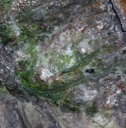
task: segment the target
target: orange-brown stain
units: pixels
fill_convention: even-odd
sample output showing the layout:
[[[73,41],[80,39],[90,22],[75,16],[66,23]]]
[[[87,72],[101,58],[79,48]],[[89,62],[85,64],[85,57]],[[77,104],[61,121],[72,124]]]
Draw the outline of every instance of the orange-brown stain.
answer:
[[[120,6],[125,17],[126,15],[126,0],[117,0],[117,2]]]

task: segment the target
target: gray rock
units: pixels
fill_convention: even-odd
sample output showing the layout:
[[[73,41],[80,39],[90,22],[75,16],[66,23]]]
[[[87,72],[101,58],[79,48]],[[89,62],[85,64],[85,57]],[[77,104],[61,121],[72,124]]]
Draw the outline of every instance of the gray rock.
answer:
[[[108,128],[126,128],[125,119],[125,110],[126,74],[125,69],[126,65],[125,42],[125,14],[123,13],[124,7],[116,1],[102,0],[103,1],[95,0],[69,0],[65,1],[57,0],[52,1],[50,0],[39,0],[35,1],[31,0],[14,0],[11,7],[7,5],[6,0],[1,2],[7,6],[0,11],[0,73],[0,127],[5,128],[99,128],[103,127]],[[121,24],[119,21],[120,18]]]

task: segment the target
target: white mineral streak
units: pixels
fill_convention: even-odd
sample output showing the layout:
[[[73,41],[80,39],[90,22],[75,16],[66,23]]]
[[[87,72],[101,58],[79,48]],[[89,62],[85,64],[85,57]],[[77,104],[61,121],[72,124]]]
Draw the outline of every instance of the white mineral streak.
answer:
[[[25,54],[25,52],[20,50],[21,51],[17,51],[15,54],[15,61],[17,62],[22,60],[26,60],[29,56]]]
[[[35,48],[36,50],[36,52],[41,52],[41,44],[37,44]]]
[[[90,88],[85,87],[84,85],[80,85],[79,87],[75,89],[77,91],[73,94],[75,95],[75,99],[76,101],[80,101],[84,102],[91,101],[96,98],[97,94],[98,94],[97,90],[94,90]]]
[[[117,103],[117,96],[115,95],[110,95],[107,99],[106,104],[110,106],[108,107],[112,107],[116,105]]]
[[[95,90],[85,90],[80,97],[81,99],[82,97],[83,101],[89,101],[93,100],[96,96],[97,95],[97,91]],[[78,96],[78,98],[79,98],[79,97]]]
[[[66,47],[68,48],[64,51],[65,56],[66,55],[72,56],[73,54],[73,52],[70,47]]]
[[[81,51],[83,54],[87,53],[88,49],[84,48],[82,48]]]
[[[10,15],[11,22],[10,23],[12,27],[13,31],[16,37],[17,35],[17,38],[20,34],[20,29],[17,24],[13,15]]]
[[[116,92],[117,95],[121,94],[121,92],[122,92],[119,88]]]
[[[45,81],[52,76],[54,75],[47,69],[42,69],[40,77],[40,79],[45,80]]]
[[[69,62],[68,68],[74,66],[74,65],[76,62],[76,58],[72,57],[74,58],[71,58],[70,63]]]
[[[96,24],[97,22],[97,27],[99,30],[103,29],[103,25],[102,21],[97,21]]]
[[[26,6],[35,5],[36,3],[36,1],[34,0],[16,0],[18,1],[15,0],[12,4],[12,10],[17,11],[21,11],[21,9],[22,9]]]
[[[82,40],[79,44],[79,47],[80,51],[82,54],[91,53],[92,51],[91,46],[90,48],[88,41],[89,43],[90,39],[86,39]]]
[[[20,35],[20,31],[19,27],[15,24],[13,24],[13,28],[16,36],[19,36]]]

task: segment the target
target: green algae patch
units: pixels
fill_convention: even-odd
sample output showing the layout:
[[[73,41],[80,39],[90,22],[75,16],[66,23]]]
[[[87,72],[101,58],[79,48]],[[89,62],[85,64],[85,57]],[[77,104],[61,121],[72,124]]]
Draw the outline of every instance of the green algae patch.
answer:
[[[77,32],[77,34],[76,32],[74,36],[73,43],[74,45],[78,45],[84,38],[84,36],[81,32]]]
[[[29,55],[29,58],[25,60],[21,60],[18,62],[18,66],[19,70],[16,71],[16,75],[19,79],[23,87],[28,90],[29,93],[35,95],[49,99],[54,103],[57,105],[58,105],[61,100],[62,102],[68,93],[67,90],[83,82],[86,83],[90,77],[85,77],[84,72],[83,74],[83,69],[86,65],[90,65],[97,54],[98,52],[98,50],[95,51],[85,57],[80,57],[79,58],[77,50],[73,55],[69,56],[70,55],[64,55],[57,52],[47,54],[44,56],[40,56],[40,53],[37,52],[36,47],[38,44],[36,40],[28,37],[32,35],[28,35],[26,30],[26,33],[22,36],[24,37],[22,41],[27,42],[27,46],[25,49],[26,56],[27,55]],[[48,61],[46,60],[50,60],[51,64],[53,67],[55,73],[57,73],[58,71],[59,75],[58,78],[55,78],[52,83],[48,83],[45,81],[40,79],[39,76],[40,78],[39,74],[36,74],[35,69],[36,62],[38,61],[39,58],[40,63],[42,66],[46,65]],[[70,61],[74,58],[76,61],[76,63],[72,64],[74,65],[69,67]],[[78,109],[78,104],[77,106],[75,105],[76,106],[71,106],[70,109],[74,111]],[[24,35],[27,35],[25,38]],[[45,57],[45,59],[42,58]]]
[[[42,81],[38,84],[35,80],[34,66],[36,62],[36,59],[33,59],[34,57],[37,58],[37,55],[33,57],[31,61],[30,62],[26,61],[22,61],[19,63],[20,69],[24,68],[23,69],[22,71],[18,71],[17,74],[17,75],[21,81],[22,85],[28,90],[32,93],[37,95],[41,97],[44,97],[50,99],[54,102],[58,102],[58,100],[63,100],[67,93],[67,90],[70,88],[75,86],[79,84],[77,81],[82,82],[86,82],[86,79],[88,78],[84,78],[84,75],[82,71],[83,67],[90,63],[94,57],[97,53],[97,52],[90,54],[88,59],[86,56],[84,59],[79,62],[78,61],[78,65],[71,67],[66,70],[62,70],[60,71],[61,73],[60,78],[57,80],[48,85],[48,83]]]
[[[89,105],[86,107],[85,111],[87,115],[92,116],[96,113],[98,112],[97,103],[95,101],[93,102]]]
[[[0,95],[1,93],[4,94],[8,94],[9,93],[7,89],[5,88],[7,87],[0,87]]]
[[[51,44],[45,43],[45,39],[48,39],[48,34],[50,34],[47,28],[40,23],[40,21],[32,21],[32,16],[31,12],[26,12],[28,13],[24,14],[24,18],[23,20],[23,15],[18,19],[19,20],[14,22],[19,28],[19,34],[17,37],[16,35],[12,24],[7,24],[2,26],[3,32],[1,33],[2,41],[7,46],[9,42],[13,42],[12,43],[16,42],[16,44],[12,46],[14,53],[16,57],[15,64],[16,62],[16,68],[15,75],[18,80],[18,81],[22,87],[26,89],[29,93],[35,95],[49,99],[55,103],[56,104],[60,103],[59,102],[59,101],[63,101],[66,96],[68,93],[68,89],[78,85],[79,84],[84,82],[85,83],[90,79],[90,75],[89,77],[85,76],[84,72],[84,68],[89,65],[92,66],[92,62],[97,54],[98,54],[99,50],[94,51],[89,54],[81,54],[78,48],[77,47],[81,41],[82,43],[84,39],[85,38],[83,34],[79,32],[75,32],[72,34],[74,34],[71,41],[73,46],[68,46],[68,42],[66,38],[65,41],[63,45],[63,47],[57,46],[57,48],[55,48],[54,43],[52,49],[48,48],[52,46]],[[43,76],[43,70],[48,70],[48,72],[44,72],[47,77],[46,79],[42,79],[41,76]],[[74,110],[78,108],[78,106],[71,106],[70,109],[74,111]],[[45,48],[46,49],[47,46],[47,50],[43,51],[45,46]],[[48,77],[48,73],[50,73],[49,75]]]

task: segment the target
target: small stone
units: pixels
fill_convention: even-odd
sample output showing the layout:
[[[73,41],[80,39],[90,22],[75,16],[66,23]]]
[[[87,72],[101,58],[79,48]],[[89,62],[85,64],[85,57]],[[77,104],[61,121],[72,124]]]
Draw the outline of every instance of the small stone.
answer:
[[[53,74],[47,69],[42,69],[42,71],[40,77],[41,79],[46,81],[49,77],[53,76]]]
[[[110,117],[106,116],[102,115],[104,114],[98,113],[96,114],[95,115],[92,119],[93,122],[95,122],[100,125],[104,127],[105,126],[107,125],[105,124],[108,124]]]

